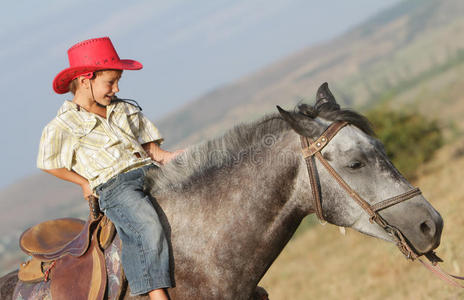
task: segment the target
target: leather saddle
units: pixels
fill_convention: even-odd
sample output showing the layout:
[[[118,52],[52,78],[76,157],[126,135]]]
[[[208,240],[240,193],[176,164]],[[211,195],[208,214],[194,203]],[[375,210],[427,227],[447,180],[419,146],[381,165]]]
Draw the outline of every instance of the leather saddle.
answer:
[[[19,279],[24,282],[34,282],[50,280],[52,299],[103,299],[105,293],[107,278],[104,254],[102,250],[109,246],[115,234],[114,225],[99,211],[97,198],[91,197],[89,203],[91,212],[86,222],[73,218],[64,218],[46,221],[27,229],[20,237],[20,247],[24,252],[32,257],[29,261],[21,265],[18,275]]]

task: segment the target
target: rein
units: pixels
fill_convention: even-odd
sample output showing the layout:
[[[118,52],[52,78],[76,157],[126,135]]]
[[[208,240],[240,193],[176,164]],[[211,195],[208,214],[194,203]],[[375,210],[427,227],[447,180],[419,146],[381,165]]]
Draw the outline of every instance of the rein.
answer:
[[[346,122],[334,122],[326,129],[318,139],[314,141],[308,137],[300,136],[303,156],[305,160],[311,184],[313,207],[318,218],[322,221],[326,221],[323,215],[322,206],[322,198],[321,187],[316,166],[316,157],[331,175],[348,194],[368,213],[370,222],[374,222],[384,229],[390,235],[395,239],[397,247],[404,254],[406,258],[413,260],[418,259],[428,270],[432,271],[435,275],[453,285],[459,287],[464,288],[464,286],[453,280],[454,279],[464,280],[464,277],[457,276],[448,274],[439,267],[437,263],[444,261],[432,251],[425,254],[430,263],[422,261],[419,257],[420,256],[410,245],[407,239],[399,229],[389,224],[386,220],[382,218],[378,212],[382,210],[422,194],[419,188],[414,188],[404,193],[381,201],[373,205],[370,204],[365,200],[343,180],[343,178],[337,173],[323,156],[321,151],[343,127],[350,125]]]

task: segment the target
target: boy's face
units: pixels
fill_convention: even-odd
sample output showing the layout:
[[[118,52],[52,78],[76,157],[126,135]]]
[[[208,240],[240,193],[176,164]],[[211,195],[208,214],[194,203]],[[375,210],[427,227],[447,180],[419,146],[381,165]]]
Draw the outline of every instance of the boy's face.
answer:
[[[91,81],[93,91],[93,95],[95,100],[98,104],[102,106],[106,106],[110,104],[112,99],[116,94],[119,90],[118,84],[122,74],[122,71],[116,70],[104,70],[93,79]]]

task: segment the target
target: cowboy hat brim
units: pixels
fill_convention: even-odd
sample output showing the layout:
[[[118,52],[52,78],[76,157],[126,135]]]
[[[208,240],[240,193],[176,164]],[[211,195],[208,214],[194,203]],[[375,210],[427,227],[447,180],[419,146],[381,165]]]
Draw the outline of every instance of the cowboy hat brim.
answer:
[[[79,66],[67,68],[57,74],[53,81],[53,88],[55,92],[59,94],[63,94],[69,92],[69,85],[72,80],[78,76],[91,72],[102,70],[114,69],[115,70],[138,70],[143,68],[143,66],[140,62],[133,60],[127,59],[106,63],[105,62],[100,65],[84,66]]]

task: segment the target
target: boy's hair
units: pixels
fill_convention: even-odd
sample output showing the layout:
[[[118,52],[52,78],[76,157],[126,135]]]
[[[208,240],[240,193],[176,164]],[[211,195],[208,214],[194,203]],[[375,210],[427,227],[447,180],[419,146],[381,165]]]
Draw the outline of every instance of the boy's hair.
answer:
[[[80,77],[77,77],[70,82],[69,86],[69,90],[74,96],[79,86],[78,79]],[[102,74],[103,74],[104,71],[114,71],[122,73],[122,70],[110,69],[108,70],[103,70],[95,71],[94,70],[93,75],[90,79],[90,80],[94,80],[94,79]]]

